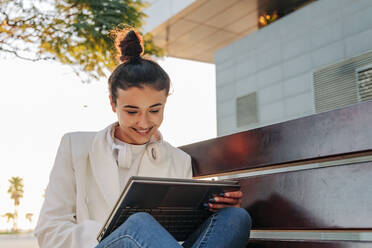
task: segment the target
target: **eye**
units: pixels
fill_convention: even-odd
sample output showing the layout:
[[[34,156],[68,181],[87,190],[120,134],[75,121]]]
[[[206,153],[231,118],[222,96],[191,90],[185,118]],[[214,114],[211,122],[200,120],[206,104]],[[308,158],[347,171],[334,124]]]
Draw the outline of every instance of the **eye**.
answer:
[[[135,111],[125,111],[129,114],[132,115],[138,113]]]
[[[160,111],[158,110],[150,110],[151,113],[158,113]]]

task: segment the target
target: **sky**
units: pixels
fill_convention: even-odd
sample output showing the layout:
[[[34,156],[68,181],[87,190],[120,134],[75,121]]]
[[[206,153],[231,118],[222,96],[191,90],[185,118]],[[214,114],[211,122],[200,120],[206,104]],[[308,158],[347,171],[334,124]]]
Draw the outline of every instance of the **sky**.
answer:
[[[107,78],[87,84],[82,83],[69,67],[56,62],[46,61],[32,62],[6,56],[0,59],[0,111],[1,117],[0,128],[0,230],[11,229],[11,223],[6,223],[6,218],[1,216],[7,212],[13,212],[13,204],[7,191],[9,184],[8,180],[14,176],[22,177],[24,181],[24,194],[19,207],[19,226],[23,229],[34,228],[43,200],[42,196],[47,185],[49,176],[60,140],[64,133],[75,131],[97,131],[104,128],[116,120],[116,116],[111,110],[108,97]],[[172,58],[164,58],[157,61],[168,73],[172,82],[172,95],[168,97],[163,123],[160,128],[165,140],[175,146],[180,146],[216,137],[215,65]],[[32,224],[25,219],[25,213],[34,213]]]

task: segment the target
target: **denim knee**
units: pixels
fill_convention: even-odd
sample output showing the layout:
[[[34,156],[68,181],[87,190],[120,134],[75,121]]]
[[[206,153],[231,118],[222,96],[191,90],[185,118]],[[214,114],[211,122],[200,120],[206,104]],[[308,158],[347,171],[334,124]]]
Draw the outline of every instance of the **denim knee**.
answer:
[[[142,225],[143,223],[147,223],[155,220],[149,213],[143,212],[137,212],[139,213],[132,214],[126,221],[128,224],[133,225]]]
[[[226,207],[228,208],[223,208],[221,211],[222,214],[227,214],[230,221],[230,222],[237,226],[240,229],[246,230],[248,231],[251,229],[252,223],[251,217],[246,209],[242,208],[232,207]]]

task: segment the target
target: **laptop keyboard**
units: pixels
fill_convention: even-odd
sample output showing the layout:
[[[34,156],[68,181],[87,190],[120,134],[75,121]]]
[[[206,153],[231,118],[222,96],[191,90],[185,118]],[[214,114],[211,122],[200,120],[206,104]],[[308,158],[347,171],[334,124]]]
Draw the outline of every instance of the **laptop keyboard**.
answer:
[[[145,212],[151,214],[172,236],[178,241],[182,241],[186,240],[189,235],[194,231],[212,214],[210,211],[201,209],[199,210],[162,209],[151,209],[132,208],[128,209],[123,209],[119,217],[112,228],[113,231],[131,215],[135,213],[141,212]]]

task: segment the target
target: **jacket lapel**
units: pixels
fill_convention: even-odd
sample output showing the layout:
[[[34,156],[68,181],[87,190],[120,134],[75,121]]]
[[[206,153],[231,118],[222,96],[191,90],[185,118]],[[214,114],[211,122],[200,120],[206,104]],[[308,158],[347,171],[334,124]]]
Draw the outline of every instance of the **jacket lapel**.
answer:
[[[96,181],[100,190],[103,195],[105,200],[109,207],[114,206],[120,194],[120,189],[119,174],[115,159],[114,158],[112,153],[112,149],[108,142],[106,138],[108,132],[110,132],[112,124],[110,126],[96,134],[89,152],[89,158],[94,178]]]

